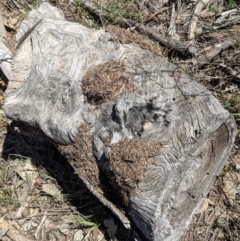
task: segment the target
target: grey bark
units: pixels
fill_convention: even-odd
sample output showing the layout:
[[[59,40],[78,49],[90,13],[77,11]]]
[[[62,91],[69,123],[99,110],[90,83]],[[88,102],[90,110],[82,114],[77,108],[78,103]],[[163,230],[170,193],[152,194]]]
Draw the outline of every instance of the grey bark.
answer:
[[[13,124],[17,122],[21,130],[21,123],[30,126],[29,131],[39,129],[46,137],[59,144],[69,145],[73,143],[81,124],[85,121],[91,124],[91,134],[93,141],[93,151],[99,168],[106,174],[109,170],[109,165],[106,158],[111,152],[111,147],[103,142],[104,137],[110,137],[110,145],[125,139],[138,139],[155,143],[161,143],[162,148],[158,156],[154,157],[155,163],[150,165],[142,180],[136,186],[130,197],[130,203],[129,207],[131,218],[147,240],[162,241],[178,241],[188,228],[194,214],[228,159],[236,134],[236,125],[233,118],[209,92],[175,66],[167,61],[133,45],[121,45],[116,38],[103,30],[93,30],[78,24],[65,21],[60,11],[43,2],[38,10],[32,10],[21,25],[17,35],[17,52],[12,61],[12,74],[6,94],[4,109],[7,117]],[[126,66],[124,74],[128,76],[136,87],[134,92],[115,97],[97,107],[87,101],[82,89],[82,79],[91,68],[116,59]]]

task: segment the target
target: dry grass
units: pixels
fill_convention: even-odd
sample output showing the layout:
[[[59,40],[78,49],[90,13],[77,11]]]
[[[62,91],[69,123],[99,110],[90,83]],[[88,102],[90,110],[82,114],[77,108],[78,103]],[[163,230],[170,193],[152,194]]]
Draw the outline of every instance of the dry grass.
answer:
[[[64,156],[70,163],[74,169],[77,174],[79,174],[91,182],[92,185],[96,187],[100,186],[99,171],[96,161],[93,154],[92,147],[92,140],[90,134],[90,125],[86,123],[82,123],[79,128],[78,134],[76,135],[74,143],[72,145],[64,146],[60,146],[58,147],[60,151]]]
[[[112,25],[108,25],[105,30],[116,36],[120,43],[125,44],[136,44],[141,48],[149,51],[156,55],[161,56],[163,55],[162,50],[159,44],[150,39],[145,36],[139,34],[133,33],[132,32],[118,26]]]
[[[109,214],[86,190],[69,165],[65,162],[53,151],[53,147],[22,136],[14,132],[8,132],[6,137],[6,121],[1,126],[1,142],[4,142],[4,150],[0,168],[0,215],[21,236],[23,229],[29,240],[36,240],[35,236],[49,240],[67,240],[72,240],[77,231],[82,230],[85,236],[90,230],[94,230],[89,236],[88,240],[101,240],[97,236],[102,234],[96,226]],[[235,7],[240,3],[236,0],[212,0],[201,11],[197,24],[198,33],[195,38],[196,45],[203,51],[210,51],[214,45],[219,43],[228,38],[236,38],[236,43],[228,49],[223,51],[210,62],[199,68],[196,57],[185,59],[178,56],[176,52],[164,49],[163,55],[208,88],[234,116],[239,128],[240,122],[240,89],[239,65],[240,61],[239,40],[239,27],[238,22],[217,30],[213,29],[215,19],[220,13]],[[238,134],[231,158],[198,212],[193,219],[190,229],[183,239],[185,241],[222,241],[235,241],[240,240],[240,137]],[[107,29],[119,38],[122,43],[129,43],[133,42],[151,51],[155,54],[162,54],[161,49],[156,42],[152,42],[146,38],[112,26],[118,16],[123,16],[136,19],[169,38],[168,29],[172,11],[172,0],[165,4],[162,9],[156,9],[150,0],[143,6],[140,1],[117,1],[110,0],[104,1],[104,13],[109,15],[108,19],[100,19],[87,11],[80,0],[71,5],[69,0],[51,0],[50,2],[56,5],[64,11],[66,18],[70,21],[76,21],[88,26],[96,27],[108,25]],[[85,76],[85,94],[88,101],[96,105],[113,98],[124,85],[123,91],[132,91],[133,87],[126,76],[121,77],[125,67],[119,63],[107,63],[104,72],[100,72],[100,76],[95,76],[93,71],[101,69],[94,69]],[[11,1],[2,0],[0,6],[4,13],[5,23],[8,33],[8,41],[10,48],[14,49],[14,37],[17,29],[22,19],[31,8],[36,6],[40,1],[26,0]],[[176,29],[175,37],[181,42],[187,42],[188,24],[191,19],[196,1],[182,1],[181,7],[177,8]],[[111,165],[117,165],[121,162],[130,173],[126,176],[135,177],[134,171],[128,167],[137,162],[128,162],[129,157],[117,155],[119,150],[117,146],[113,146],[113,151]],[[140,178],[134,178],[127,183],[123,182],[127,172],[115,173],[116,185],[125,186],[126,194]],[[93,88],[102,78],[107,79],[111,74],[120,79],[121,86],[111,89],[113,83],[111,79],[98,91]],[[43,191],[44,184],[52,184],[58,191],[58,198]],[[115,240],[130,240],[124,229],[119,227]],[[32,185],[30,190],[28,180],[19,174],[28,172],[31,177]],[[3,93],[6,87],[6,82],[0,81],[1,91]],[[90,149],[89,140],[80,145],[86,149]],[[65,235],[59,220],[65,220],[63,224],[66,231]],[[3,236],[2,240],[12,240],[7,236]],[[31,165],[31,170],[26,170],[26,165]],[[92,215],[91,222],[85,216]],[[130,12],[129,5],[134,6]],[[91,160],[93,157],[82,157]],[[4,101],[1,93],[0,101]],[[25,196],[23,190],[28,190]],[[99,66],[95,68],[104,68],[104,66]],[[41,229],[37,232],[39,224]],[[149,164],[146,160],[145,167]]]
[[[12,235],[15,233],[21,241],[23,237],[29,238],[26,240],[74,240],[75,235],[87,236],[86,240],[105,240],[104,235],[97,227],[108,217],[106,210],[95,197],[92,196],[69,164],[62,157],[50,143],[36,141],[34,138],[23,136],[16,132],[7,130],[6,120],[1,111],[1,119],[5,124],[1,126],[1,144],[3,158],[0,159],[0,230],[4,229],[5,226],[9,226],[11,231],[2,237],[0,239],[4,241],[12,240]]]
[[[136,186],[143,178],[146,172],[148,167],[155,162],[154,157],[159,155],[161,147],[160,143],[152,143],[146,142],[139,140],[122,140],[115,144],[111,145],[111,150],[109,159],[110,169],[111,170],[110,177],[112,181],[112,185],[114,186],[116,191],[122,199],[124,204],[128,206],[130,197],[132,192]]]
[[[135,91],[136,87],[131,83],[131,79],[125,73],[124,75],[125,67],[123,63],[119,61],[110,61],[104,64],[99,65],[89,70],[83,78],[82,81],[82,85],[83,93],[89,103],[96,105],[99,105],[123,94]]]
[[[0,212],[2,220],[0,224],[0,229],[3,230],[5,226],[9,226],[10,231],[4,237],[0,237],[3,240],[12,240],[15,233],[18,237],[18,240],[25,240],[24,237],[28,240],[53,240],[57,238],[60,240],[72,240],[77,231],[81,230],[83,236],[87,235],[91,228],[94,227],[91,233],[89,233],[90,238],[95,235],[99,235],[103,236],[97,228],[97,224],[88,220],[88,218],[80,214],[68,201],[68,197],[64,194],[62,189],[50,175],[45,170],[38,168],[31,164],[30,159],[21,158],[8,159],[8,163],[1,159],[0,179],[0,203],[1,205]]]

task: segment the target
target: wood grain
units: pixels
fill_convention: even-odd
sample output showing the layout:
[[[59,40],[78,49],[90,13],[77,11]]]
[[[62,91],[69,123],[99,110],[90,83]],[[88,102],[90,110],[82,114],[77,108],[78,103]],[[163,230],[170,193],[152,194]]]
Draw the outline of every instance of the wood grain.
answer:
[[[9,120],[28,125],[30,130],[35,128],[40,129],[42,133],[60,146],[60,150],[69,150],[64,145],[74,145],[82,124],[87,122],[90,127],[88,133],[92,142],[92,150],[88,148],[95,160],[100,171],[109,182],[109,189],[117,188],[112,179],[116,177],[126,177],[117,173],[117,168],[110,160],[117,143],[130,143],[137,141],[161,145],[159,151],[152,156],[144,153],[145,157],[154,159],[149,161],[144,158],[139,158],[139,163],[143,161],[150,164],[141,176],[137,176],[135,186],[129,194],[129,204],[125,209],[144,237],[150,241],[178,241],[188,228],[194,214],[228,159],[236,134],[236,125],[233,118],[209,92],[174,65],[164,59],[133,45],[120,44],[116,37],[103,30],[89,29],[79,24],[64,21],[57,9],[53,8],[49,11],[49,4],[43,3],[38,10],[31,11],[21,25],[17,37],[17,42],[30,29],[37,23],[35,27],[19,47],[12,63],[12,78],[6,93],[6,99],[4,109]],[[106,99],[102,99],[99,104],[89,100],[82,88],[82,79],[97,66],[98,71],[111,71],[100,66],[107,66],[116,68],[116,64],[108,65],[111,61],[118,63],[123,75],[134,88],[120,95],[118,90],[124,88],[124,81],[109,82],[104,93],[111,92]],[[82,175],[86,170],[81,171],[85,165],[79,165],[80,169],[74,166],[91,189],[94,185],[89,177]],[[103,192],[94,190],[95,195],[101,200],[107,200]],[[76,148],[69,148],[71,155],[77,158],[80,151]],[[127,154],[123,151],[123,161],[135,162],[134,157],[129,158]],[[139,150],[130,152],[140,154],[150,150],[139,145]],[[120,150],[127,145],[118,145],[117,154]],[[114,205],[114,211],[121,220],[122,214],[118,216]],[[106,205],[111,209],[110,200]],[[88,82],[88,86],[95,87]],[[78,165],[76,160],[73,165]]]

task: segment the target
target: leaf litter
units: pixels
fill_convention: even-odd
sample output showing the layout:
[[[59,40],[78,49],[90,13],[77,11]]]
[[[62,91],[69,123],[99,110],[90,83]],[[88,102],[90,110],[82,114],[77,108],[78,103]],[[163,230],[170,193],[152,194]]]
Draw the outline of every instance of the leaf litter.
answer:
[[[9,158],[5,157],[8,161],[1,159],[0,198],[0,238],[4,241],[11,240],[12,235],[17,235],[20,240],[45,240],[80,240],[87,235],[90,229],[83,226],[74,224],[74,215],[84,217],[75,209],[78,205],[70,203],[62,193],[67,189],[67,195],[79,200],[84,196],[91,203],[91,207],[100,207],[85,194],[86,190],[76,181],[75,177],[65,178],[64,167],[60,168],[56,162],[52,167],[49,163],[45,166],[52,170],[50,173],[40,168],[39,164],[44,166],[44,161],[39,161],[35,167],[34,158],[44,158],[46,154],[51,152],[41,151],[33,158]],[[183,240],[223,240],[238,240],[240,231],[240,176],[239,172],[240,158],[240,139],[238,134],[232,158],[199,208],[194,217],[189,230]],[[226,108],[233,114],[239,127],[240,120],[239,89],[240,79],[238,75],[239,69],[239,43],[237,42],[228,49],[223,51],[203,67],[198,67],[198,58],[184,59],[170,51],[162,54],[172,62],[176,64],[198,80],[215,94]],[[218,31],[213,31],[211,24],[217,21],[219,14],[231,9],[231,5],[234,1],[213,0],[204,6],[197,20],[195,42],[204,50],[210,51],[213,45],[228,37],[237,37],[239,32],[237,22],[227,28],[223,28]],[[148,1],[148,4],[142,4],[143,0],[136,4],[146,17],[148,27],[164,35],[168,30],[172,8],[171,1],[160,1],[164,4],[160,6],[154,1]],[[14,1],[3,0],[0,6],[4,8],[5,24],[8,30],[8,42],[10,47],[14,52],[15,32],[21,19],[31,7],[30,3],[36,4],[40,1],[31,1],[26,0]],[[18,137],[16,133],[7,139],[8,144],[6,148],[7,122],[0,110],[1,148],[11,154],[20,153],[24,156],[34,157],[31,152],[35,152],[33,142],[27,142],[22,136]],[[177,1],[182,3],[181,7],[176,8],[178,13],[176,21],[176,34],[180,35],[181,40],[185,40],[188,30],[188,25],[191,20],[195,4],[199,1]],[[68,20],[84,22],[92,27],[95,18],[89,17],[89,12],[83,9],[81,5],[77,7],[68,0],[53,1],[63,10]],[[138,35],[132,35],[122,29],[118,31],[115,27],[109,27],[109,31],[116,35],[124,43],[130,43],[131,39]],[[105,240],[101,231],[96,228],[88,236],[86,240]],[[4,91],[6,87],[6,82],[0,80],[0,106],[4,98]],[[120,233],[125,239],[113,237],[113,240],[132,240],[124,236],[124,231],[119,226],[116,235]],[[64,198],[59,200],[50,190],[51,188]],[[150,51],[158,50],[146,43]],[[136,34],[135,28],[126,30]],[[127,39],[121,39],[121,32],[123,32]],[[3,193],[8,197],[7,202],[3,197]],[[18,149],[27,146],[24,151]],[[80,15],[79,12],[84,10],[84,14]],[[42,143],[37,148],[43,148]],[[52,154],[47,154],[50,160]],[[4,172],[9,169],[8,175]],[[160,56],[163,51],[159,50]],[[107,219],[103,217],[102,222]],[[55,177],[53,173],[58,173]],[[114,228],[114,223],[110,222]]]

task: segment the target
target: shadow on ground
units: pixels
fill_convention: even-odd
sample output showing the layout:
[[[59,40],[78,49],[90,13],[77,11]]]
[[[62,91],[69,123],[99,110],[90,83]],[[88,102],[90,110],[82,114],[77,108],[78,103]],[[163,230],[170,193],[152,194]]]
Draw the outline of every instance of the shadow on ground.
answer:
[[[83,215],[87,217],[91,217],[91,220],[101,225],[99,227],[105,235],[106,240],[109,240],[106,230],[104,228],[103,223],[104,219],[111,217],[114,218],[110,211],[103,206],[86,188],[77,175],[75,174],[73,169],[67,161],[62,157],[53,144],[46,142],[40,141],[36,138],[31,137],[27,137],[9,128],[3,145],[2,156],[6,161],[11,158],[11,160],[18,159],[22,157],[31,159],[31,161],[36,167],[45,169],[50,176],[55,179],[63,191],[69,203],[74,207]],[[132,232],[127,231],[119,222],[116,218],[114,221],[118,226],[118,230],[116,234],[116,239],[111,240],[126,241],[130,241],[134,240]]]

